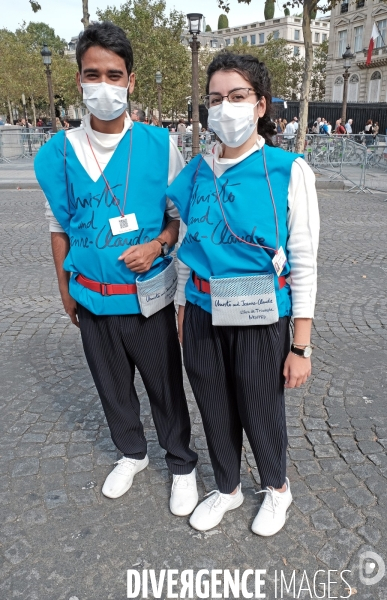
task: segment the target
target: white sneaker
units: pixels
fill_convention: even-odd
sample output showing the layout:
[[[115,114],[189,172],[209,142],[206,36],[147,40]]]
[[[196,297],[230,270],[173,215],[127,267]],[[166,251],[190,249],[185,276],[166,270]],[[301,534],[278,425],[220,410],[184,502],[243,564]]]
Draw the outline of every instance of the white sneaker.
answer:
[[[241,484],[239,484],[235,495],[221,493],[217,490],[209,493],[207,499],[202,502],[195,510],[191,516],[190,521],[190,525],[197,530],[202,531],[206,531],[214,527],[220,523],[223,517],[226,512],[237,508],[243,503],[244,497],[241,491]]]
[[[115,463],[117,465],[109,475],[108,475],[102,488],[102,493],[109,498],[118,498],[127,492],[132,485],[134,476],[141,471],[146,468],[149,462],[147,454],[144,459],[139,460],[123,457]]]
[[[190,474],[182,475],[173,475],[173,480],[169,505],[172,513],[177,516],[186,516],[192,513],[198,502],[198,495],[196,481],[196,470],[194,469]]]
[[[267,488],[256,493],[266,493],[265,498],[253,522],[251,529],[255,534],[263,536],[272,536],[282,529],[286,520],[286,512],[292,501],[292,495],[290,490],[290,486],[288,478],[286,478],[286,484],[287,488],[285,492],[278,492],[272,488]]]

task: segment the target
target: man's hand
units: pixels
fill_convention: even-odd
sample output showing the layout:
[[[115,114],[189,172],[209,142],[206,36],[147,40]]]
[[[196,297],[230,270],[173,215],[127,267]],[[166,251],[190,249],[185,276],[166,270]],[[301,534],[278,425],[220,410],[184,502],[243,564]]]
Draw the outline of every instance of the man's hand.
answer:
[[[179,305],[178,312],[178,334],[179,340],[181,345],[183,345],[183,325],[185,310],[185,306],[181,305]]]
[[[133,246],[121,254],[118,260],[123,260],[128,268],[133,271],[139,273],[145,273],[150,269],[155,259],[160,256],[161,248],[161,244],[157,241],[153,240],[150,242]]]
[[[311,373],[311,359],[298,356],[291,352],[289,352],[285,362],[283,374],[285,378],[285,388],[292,388],[299,387],[306,382]]]
[[[65,311],[70,317],[72,323],[78,327],[80,327],[77,315],[77,304],[75,300],[70,295],[67,291],[62,291],[61,294],[62,301]]]

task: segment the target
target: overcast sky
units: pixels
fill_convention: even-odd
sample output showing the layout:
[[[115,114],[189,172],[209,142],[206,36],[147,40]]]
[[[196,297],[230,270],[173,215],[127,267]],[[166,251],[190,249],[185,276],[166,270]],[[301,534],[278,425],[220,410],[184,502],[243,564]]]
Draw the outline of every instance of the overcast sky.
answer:
[[[54,28],[56,33],[68,41],[82,29],[82,25],[80,21],[82,17],[82,0],[38,0],[43,9],[37,13],[33,13],[27,0],[11,0],[1,12],[0,27],[5,27],[13,31],[24,21],[44,22]],[[217,0],[166,0],[167,9],[175,8],[182,12],[200,12],[205,15],[207,24],[211,24],[212,30],[217,28],[218,17],[221,12],[217,5]],[[237,0],[230,0],[229,24],[235,26],[263,19],[264,0],[251,0],[250,5],[244,4],[238,4]],[[89,11],[92,19],[96,19],[96,8],[104,9],[108,6],[120,6],[123,2],[111,0],[89,0]],[[280,11],[278,7],[281,3],[276,4],[276,16],[283,16],[283,10]]]

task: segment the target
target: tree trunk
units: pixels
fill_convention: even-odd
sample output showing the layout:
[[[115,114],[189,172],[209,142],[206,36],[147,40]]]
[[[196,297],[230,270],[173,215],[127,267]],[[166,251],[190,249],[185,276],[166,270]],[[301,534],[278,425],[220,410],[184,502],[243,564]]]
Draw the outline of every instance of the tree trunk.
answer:
[[[35,107],[33,95],[32,94],[30,98],[32,113],[33,111],[33,124],[35,128],[36,126],[36,109]]]
[[[13,119],[12,108],[11,103],[9,98],[7,97],[8,108],[9,114],[10,124],[13,125]]]
[[[296,140],[295,151],[298,153],[304,153],[305,138],[308,122],[308,109],[313,63],[313,51],[311,25],[311,12],[316,11],[316,0],[304,0],[303,19],[302,26],[304,39],[305,55],[305,63],[300,93],[300,103],[299,126]]]
[[[90,15],[88,11],[88,0],[82,0],[83,17],[81,20],[81,21],[83,24],[85,29],[89,26],[90,22],[89,21]]]

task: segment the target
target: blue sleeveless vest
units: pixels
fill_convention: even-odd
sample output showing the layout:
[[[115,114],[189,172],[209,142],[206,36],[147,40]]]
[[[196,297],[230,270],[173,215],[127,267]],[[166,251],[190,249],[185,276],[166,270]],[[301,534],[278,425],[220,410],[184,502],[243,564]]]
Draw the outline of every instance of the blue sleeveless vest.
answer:
[[[187,226],[187,233],[178,252],[178,258],[201,278],[208,281],[211,276],[225,277],[264,273],[275,273],[272,261],[274,251],[250,246],[238,240],[227,228],[216,195],[213,172],[206,162],[197,155],[167,189],[167,196],[174,202]],[[216,181],[222,206],[229,226],[236,235],[244,240],[272,248],[276,248],[276,229],[274,212],[264,168],[262,148],[228,170]],[[264,145],[269,177],[276,207],[279,231],[279,247],[283,247],[287,256],[287,233],[288,189],[293,162],[299,155],[286,152],[281,149]],[[211,313],[211,295],[199,292],[190,276],[185,290],[187,300]],[[276,296],[280,318],[292,314],[291,293],[289,284],[279,291],[278,278],[275,274]],[[291,271],[288,262],[281,274],[285,276]]]
[[[126,295],[103,296],[84,287],[74,279],[79,274],[101,283],[130,284],[135,282],[137,274],[128,269],[118,258],[123,251],[134,245],[145,243],[158,236],[165,227],[166,191],[168,183],[169,153],[169,138],[167,130],[135,123],[132,132],[128,131],[120,142],[104,171],[104,175],[122,207],[124,198],[130,141],[130,135],[133,135],[131,163],[125,214],[135,213],[139,227],[137,231],[113,236],[110,229],[109,218],[121,216],[119,210],[114,202],[102,176],[95,183],[89,176],[77,158],[70,142],[66,141],[66,175],[64,169],[64,132],[59,133],[41,148],[35,160],[36,175],[56,218],[69,237],[70,249],[63,266],[65,270],[72,272],[68,291],[74,299],[97,315],[117,315],[141,313],[136,294]],[[157,259],[153,265],[161,264],[162,260]]]

